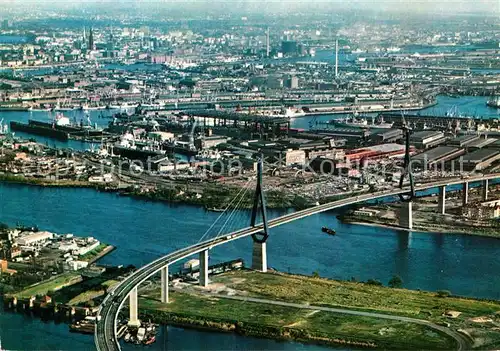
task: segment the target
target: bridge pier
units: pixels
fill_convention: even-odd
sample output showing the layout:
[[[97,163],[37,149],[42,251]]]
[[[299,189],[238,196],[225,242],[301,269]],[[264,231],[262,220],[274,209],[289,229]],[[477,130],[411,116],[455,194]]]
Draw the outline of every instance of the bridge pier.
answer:
[[[487,201],[488,200],[489,190],[489,181],[490,180],[487,179],[483,180],[482,193],[482,199],[483,201]]]
[[[464,206],[468,204],[469,192],[468,194],[469,188],[469,184],[468,182],[464,182],[463,185],[463,197],[462,195],[463,204],[462,202],[463,206]]]
[[[205,250],[199,253],[199,285],[204,287],[208,286],[208,281],[209,283],[208,276],[208,259],[209,255],[208,254],[208,250]]]
[[[132,290],[129,295],[129,320],[128,325],[138,327],[142,324],[138,318],[138,290],[137,286],[132,289]]]
[[[164,303],[168,303],[169,301],[169,285],[168,287],[169,281],[169,269],[168,265],[161,269],[161,302]]]
[[[267,253],[266,242],[258,242],[254,241],[253,244],[252,260],[252,264],[251,268],[255,270],[263,272],[267,272]]]
[[[400,214],[399,223],[401,227],[412,230],[412,226],[413,222],[412,215],[412,201],[403,201],[401,204],[400,210]]]
[[[446,186],[440,186],[439,189],[438,205],[438,209],[439,213],[444,215],[446,212]]]

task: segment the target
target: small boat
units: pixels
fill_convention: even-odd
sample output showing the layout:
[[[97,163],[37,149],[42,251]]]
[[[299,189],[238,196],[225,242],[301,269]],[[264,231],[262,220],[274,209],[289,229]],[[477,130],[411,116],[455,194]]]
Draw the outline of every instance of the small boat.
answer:
[[[330,228],[326,227],[322,227],[322,231],[330,235],[335,235],[336,233],[336,231]]]
[[[148,340],[144,342],[145,345],[149,345],[155,342],[155,338],[156,340],[155,336],[152,336],[152,337],[148,339]]]
[[[224,209],[213,207],[207,207],[206,209],[207,211],[218,212],[223,212],[226,210]]]

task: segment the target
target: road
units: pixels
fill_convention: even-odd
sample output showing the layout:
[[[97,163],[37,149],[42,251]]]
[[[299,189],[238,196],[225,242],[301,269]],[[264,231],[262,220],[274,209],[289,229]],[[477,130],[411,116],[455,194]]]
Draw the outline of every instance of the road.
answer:
[[[254,227],[248,227],[221,237],[214,238],[173,252],[154,261],[139,269],[117,285],[105,298],[100,306],[99,313],[101,320],[96,324],[95,335],[95,342],[97,350],[101,351],[108,350],[121,350],[116,337],[116,326],[119,311],[125,302],[127,297],[133,289],[166,266],[201,252],[234,240],[240,239],[262,231],[262,223]],[[269,228],[281,225],[318,213],[353,204],[409,192],[409,186],[402,189],[398,188],[385,191],[365,194],[328,203],[292,213],[268,221]],[[420,191],[441,186],[454,185],[469,182],[500,178],[500,173],[473,176],[466,178],[445,179],[420,185],[415,190]]]

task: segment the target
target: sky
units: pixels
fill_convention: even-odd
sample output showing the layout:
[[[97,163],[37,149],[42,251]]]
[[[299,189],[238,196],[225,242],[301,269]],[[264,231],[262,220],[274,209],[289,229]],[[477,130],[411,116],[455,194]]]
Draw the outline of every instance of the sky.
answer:
[[[0,5],[25,6],[29,4],[34,7],[49,7],[54,8],[58,6],[82,7],[101,6],[138,6],[145,9],[149,7],[153,8],[175,6],[183,6],[195,7],[201,9],[214,9],[217,3],[222,3],[226,6],[230,6],[234,9],[254,11],[290,11],[311,10],[311,8],[323,9],[348,8],[355,9],[378,10],[396,12],[413,12],[424,13],[428,12],[449,13],[476,13],[480,12],[492,14],[498,14],[500,20],[500,0],[222,0],[69,0],[0,0]]]

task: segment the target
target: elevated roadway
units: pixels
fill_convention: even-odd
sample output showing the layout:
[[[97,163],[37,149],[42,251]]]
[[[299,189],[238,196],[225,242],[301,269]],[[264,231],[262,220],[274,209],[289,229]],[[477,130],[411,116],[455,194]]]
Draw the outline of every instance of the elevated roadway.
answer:
[[[158,259],[140,268],[117,285],[105,298],[100,306],[99,311],[100,320],[97,321],[95,331],[95,343],[98,351],[120,350],[116,332],[116,328],[118,315],[129,294],[147,279],[159,272],[162,268],[196,254],[213,248],[231,241],[243,238],[262,231],[263,225],[244,228],[235,232],[180,249]],[[271,220],[267,223],[270,228],[285,224],[312,215],[345,206],[363,202],[406,193],[410,191],[409,186],[402,189],[398,188],[356,196],[327,203],[292,213]],[[415,187],[416,192],[433,188],[500,178],[500,173],[457,178],[452,178],[421,184]]]

